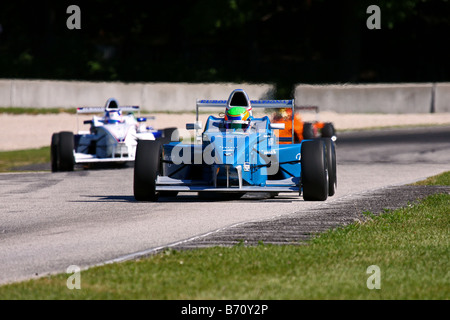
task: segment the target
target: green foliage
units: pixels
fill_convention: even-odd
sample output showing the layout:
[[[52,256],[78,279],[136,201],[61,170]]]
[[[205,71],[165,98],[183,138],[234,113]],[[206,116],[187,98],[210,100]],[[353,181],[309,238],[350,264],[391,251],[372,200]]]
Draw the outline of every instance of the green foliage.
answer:
[[[207,0],[135,2],[130,5],[118,0],[95,0],[78,2],[81,10],[81,30],[67,30],[66,25],[68,2],[51,0],[44,3],[18,0],[0,2],[0,63],[1,77],[117,81],[133,82],[140,81],[196,82],[253,82],[276,83],[284,94],[291,94],[292,85],[300,82],[315,83],[340,82],[389,82],[450,81],[449,49],[444,40],[450,31],[450,2],[437,0],[377,1],[285,0],[276,1],[224,0],[212,2]],[[377,4],[381,10],[381,30],[366,30],[367,6]]]

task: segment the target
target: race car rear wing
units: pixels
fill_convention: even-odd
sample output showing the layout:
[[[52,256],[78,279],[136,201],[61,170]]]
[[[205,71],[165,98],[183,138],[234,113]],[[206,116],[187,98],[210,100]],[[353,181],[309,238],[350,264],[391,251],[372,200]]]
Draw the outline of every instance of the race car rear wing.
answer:
[[[77,109],[77,114],[88,114],[101,113],[106,111],[105,107],[80,107],[78,108]],[[140,107],[138,106],[120,106],[118,109],[122,111],[132,112],[136,112],[140,110]]]
[[[293,98],[292,100],[250,100],[251,107],[254,108],[290,108],[294,110],[295,103]],[[216,107],[221,108],[219,107],[226,108],[227,106],[227,100],[197,100],[196,107],[196,122],[199,118],[199,107]]]
[[[250,100],[251,106],[257,108],[293,108],[294,104],[294,99],[290,100]],[[227,107],[227,100],[207,100],[201,99],[203,100],[197,100],[197,112],[199,107]]]
[[[290,100],[250,100],[251,106],[257,108],[292,108],[296,110],[296,111],[300,110],[307,111],[314,111],[315,113],[319,113],[319,106],[295,106],[294,99]],[[227,100],[197,100],[197,107],[196,111],[198,112],[199,107],[227,107]]]
[[[271,109],[280,108],[291,108],[293,115],[295,106],[294,99],[290,100],[249,100],[250,104],[252,108],[267,108]],[[189,126],[189,129],[194,129],[198,130],[202,128],[199,122],[199,108],[201,107],[226,108],[228,101],[226,100],[212,100],[198,99],[196,105],[196,123]],[[294,140],[294,130],[292,130],[292,143]],[[292,117],[292,128],[294,128],[294,117]],[[198,135],[198,133],[195,134]]]
[[[99,107],[78,107],[77,110],[77,130],[79,133],[79,122],[78,115],[81,114],[94,114],[103,113],[112,109],[108,109],[103,106],[103,107],[97,106]],[[120,106],[118,109],[122,111],[131,112],[139,112],[141,107],[137,106]],[[91,121],[85,121],[84,124],[92,123],[91,122]]]

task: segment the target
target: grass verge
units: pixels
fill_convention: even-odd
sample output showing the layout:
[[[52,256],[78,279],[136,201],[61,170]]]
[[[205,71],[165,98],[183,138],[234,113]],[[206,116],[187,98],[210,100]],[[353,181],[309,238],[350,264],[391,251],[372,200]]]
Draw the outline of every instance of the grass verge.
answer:
[[[417,182],[412,185],[450,185],[450,171],[447,171],[442,174],[430,177],[422,181]]]
[[[163,299],[171,300],[222,299],[228,300],[243,299],[295,300],[304,299],[422,299],[446,300],[450,295],[449,253],[450,194],[435,194],[416,204],[376,216],[366,213],[366,221],[331,230],[314,238],[306,246],[287,246],[260,245],[253,247],[237,246],[229,248],[221,247],[182,251],[169,250],[138,260],[91,268],[79,273],[81,289],[68,289],[67,284],[72,274],[61,274],[0,287],[0,297],[5,300],[14,299]],[[435,183],[448,184],[448,173],[434,178]],[[377,266],[380,273],[367,272],[370,266]],[[380,289],[368,289],[374,283],[380,283]],[[378,282],[372,278],[379,275]]]
[[[24,114],[33,115],[44,114],[42,115],[51,114],[55,114],[64,113],[75,114],[76,112],[76,108],[31,108],[11,107],[4,107],[0,108],[0,114],[24,115]]]
[[[0,152],[0,172],[10,172],[15,170],[15,168],[27,166],[29,165],[50,163],[50,147],[41,147],[43,148],[12,151],[4,151]]]

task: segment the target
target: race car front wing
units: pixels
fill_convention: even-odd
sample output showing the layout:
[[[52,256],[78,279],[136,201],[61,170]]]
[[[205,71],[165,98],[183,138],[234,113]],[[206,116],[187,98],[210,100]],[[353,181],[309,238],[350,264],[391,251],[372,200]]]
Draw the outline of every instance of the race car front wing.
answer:
[[[210,185],[207,181],[197,180],[185,180],[175,179],[165,176],[158,176],[156,182],[156,192],[165,191],[190,192],[206,191],[204,192],[283,192],[299,192],[300,188],[297,179],[292,178],[281,180],[267,180],[265,186],[242,186],[242,185],[230,187],[217,187]]]

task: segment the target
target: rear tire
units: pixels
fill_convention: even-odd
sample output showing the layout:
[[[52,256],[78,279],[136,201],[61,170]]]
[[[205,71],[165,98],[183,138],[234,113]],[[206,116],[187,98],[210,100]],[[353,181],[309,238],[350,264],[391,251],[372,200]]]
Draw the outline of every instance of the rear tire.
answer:
[[[303,125],[303,139],[307,140],[308,139],[314,139],[315,137],[314,131],[313,124],[309,122],[305,122]]]
[[[311,141],[306,141],[301,144],[301,183],[304,201],[323,201],[327,200],[329,189],[327,165],[326,148],[325,143],[321,140],[315,140]]]
[[[51,149],[50,147],[51,155],[51,171],[54,172],[58,172],[59,170],[58,150],[59,146],[59,133],[55,133],[52,135],[51,142]]]
[[[72,132],[60,132],[59,135],[57,158],[58,160],[58,171],[74,171],[74,136]]]
[[[330,138],[334,136],[335,136],[335,131],[334,127],[332,123],[325,123],[322,129],[321,130],[321,137],[324,138]]]
[[[335,194],[337,187],[337,171],[336,158],[335,143],[329,138],[324,138],[323,141],[325,142],[326,148],[327,161],[328,169],[329,185],[328,196],[332,196]]]
[[[161,168],[161,142],[158,140],[140,140],[137,145],[134,169],[134,181],[133,186],[134,192],[134,196],[137,201],[157,201],[158,195],[156,192],[156,180]]]

